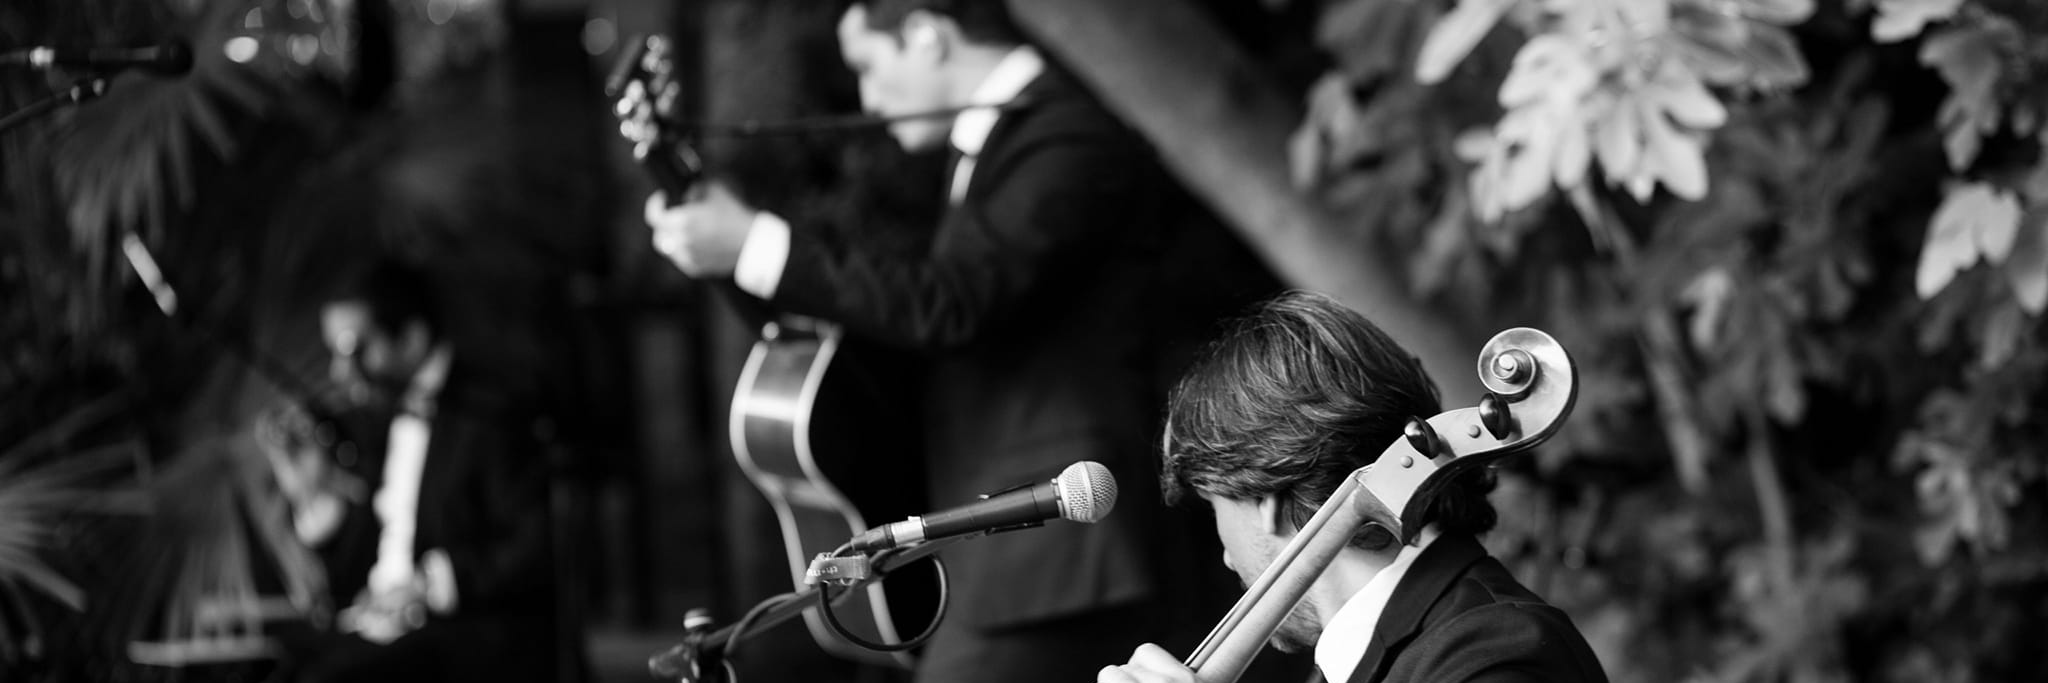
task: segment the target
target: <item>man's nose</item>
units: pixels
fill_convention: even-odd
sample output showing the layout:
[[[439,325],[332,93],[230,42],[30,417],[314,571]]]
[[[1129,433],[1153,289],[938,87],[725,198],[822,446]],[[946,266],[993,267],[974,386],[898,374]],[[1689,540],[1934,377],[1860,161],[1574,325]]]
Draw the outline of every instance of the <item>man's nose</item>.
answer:
[[[354,380],[361,376],[362,365],[361,360],[362,353],[361,346],[345,350],[337,350],[331,355],[330,370],[330,379],[337,383],[346,383]]]
[[[338,383],[350,381],[351,363],[348,357],[339,354],[335,354],[330,357],[330,366],[329,373],[331,381]]]

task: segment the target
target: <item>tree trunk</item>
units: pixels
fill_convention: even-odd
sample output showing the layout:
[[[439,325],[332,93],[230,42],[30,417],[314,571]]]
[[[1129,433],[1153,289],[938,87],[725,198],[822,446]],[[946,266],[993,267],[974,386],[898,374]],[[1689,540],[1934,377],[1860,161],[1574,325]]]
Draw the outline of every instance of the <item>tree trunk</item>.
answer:
[[[1231,224],[1271,268],[1291,286],[1327,293],[1369,317],[1419,357],[1440,386],[1447,408],[1475,404],[1481,388],[1473,379],[1477,354],[1486,339],[1460,330],[1446,316],[1435,314],[1407,296],[1405,285],[1366,239],[1371,231],[1345,225],[1349,219],[1310,199],[1291,184],[1286,156],[1288,138],[1303,112],[1250,57],[1196,7],[1180,0],[1011,0],[1011,10],[1024,29],[1102,97],[1106,106],[1143,134],[1159,150],[1168,169]]]

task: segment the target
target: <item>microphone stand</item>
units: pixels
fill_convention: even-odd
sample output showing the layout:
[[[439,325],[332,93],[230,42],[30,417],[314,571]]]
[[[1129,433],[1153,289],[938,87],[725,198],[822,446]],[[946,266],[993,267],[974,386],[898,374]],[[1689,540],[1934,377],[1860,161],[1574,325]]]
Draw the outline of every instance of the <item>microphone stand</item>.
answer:
[[[122,247],[127,260],[166,317],[174,321],[182,320],[203,337],[220,345],[290,397],[301,402],[319,418],[326,419],[321,392],[316,391],[277,360],[255,348],[252,343],[214,329],[195,316],[176,316],[178,297],[151,254],[135,233],[131,231],[123,235]],[[79,79],[71,87],[0,117],[0,134],[59,107],[83,103],[104,95],[109,88],[110,76],[102,74]]]
[[[274,358],[256,348],[252,343],[214,329],[195,316],[176,316],[177,296],[146,247],[135,233],[131,231],[123,236],[122,247],[128,261],[166,317],[174,321],[182,320],[202,337],[220,344],[232,356],[238,359],[312,413],[317,421],[332,423],[331,406],[326,405],[322,392],[316,391]],[[0,117],[0,134],[63,106],[80,104],[105,95],[112,76],[100,74],[76,80],[70,87]]]
[[[78,104],[104,95],[108,88],[109,80],[106,76],[93,76],[76,81],[71,87],[53,94],[46,98],[30,104],[0,118],[0,133],[4,133],[12,128],[62,106]]]
[[[647,663],[652,677],[677,680],[681,683],[732,683],[728,647],[761,634],[819,605],[819,593],[833,588],[839,598],[887,577],[894,570],[931,555],[952,544],[981,534],[970,534],[939,539],[879,552],[870,560],[870,573],[835,589],[835,581],[821,581],[798,591],[776,595],[759,602],[738,622],[713,631],[709,630],[709,619],[696,609],[686,620],[686,633],[683,642],[650,657]],[[934,623],[943,617],[944,604],[934,616]]]

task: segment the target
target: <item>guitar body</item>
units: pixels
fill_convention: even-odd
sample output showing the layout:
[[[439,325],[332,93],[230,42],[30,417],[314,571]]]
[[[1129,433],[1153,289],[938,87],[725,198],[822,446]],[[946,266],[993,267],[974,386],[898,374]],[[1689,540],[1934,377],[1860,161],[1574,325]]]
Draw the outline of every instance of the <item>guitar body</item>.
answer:
[[[769,501],[777,518],[794,585],[801,589],[812,557],[832,550],[869,527],[858,506],[833,483],[851,478],[852,472],[836,478],[832,470],[863,464],[851,461],[820,461],[813,447],[813,415],[825,390],[833,359],[841,347],[842,333],[836,325],[815,321],[784,321],[798,324],[768,323],[753,348],[742,371],[731,407],[730,438],[740,468]],[[882,583],[877,581],[837,604],[833,611],[841,623],[867,641],[901,642]],[[834,655],[859,662],[908,668],[914,663],[910,654],[875,652],[860,648],[839,637],[814,609],[803,614],[808,629],[820,646]]]

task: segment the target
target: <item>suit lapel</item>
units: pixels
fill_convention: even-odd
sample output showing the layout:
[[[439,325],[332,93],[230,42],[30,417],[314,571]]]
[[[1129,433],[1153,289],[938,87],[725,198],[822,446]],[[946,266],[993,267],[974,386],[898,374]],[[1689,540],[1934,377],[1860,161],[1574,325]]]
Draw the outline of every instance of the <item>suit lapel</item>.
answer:
[[[1049,91],[1055,89],[1053,82],[1056,78],[1050,70],[1034,78],[1009,104],[1005,105],[985,140],[978,157],[985,158],[989,156],[992,149],[997,148],[1006,134],[1014,129],[1019,121],[1028,115],[1033,105],[1043,99]]]
[[[962,193],[963,197],[972,195],[974,188],[993,172],[1006,152],[1004,145],[1037,105],[1051,98],[1057,97],[1062,88],[1062,77],[1048,65],[1047,70],[1032,80],[1002,112],[996,120],[975,159],[975,170]],[[948,157],[955,161],[949,168],[959,169],[957,150],[951,150]],[[954,180],[949,174],[949,189]]]
[[[1486,556],[1484,549],[1469,535],[1443,535],[1429,546],[1402,577],[1375,627],[1372,639],[1350,679],[1350,683],[1369,683],[1381,680],[1390,661],[1387,654],[1400,648],[1418,632],[1429,609],[1465,572],[1468,567]]]
[[[459,361],[436,399],[437,408],[429,421],[430,429],[425,460],[422,467],[419,494],[415,511],[415,555],[448,542],[446,525],[459,522],[448,518],[449,509],[460,509],[465,505],[474,505],[474,500],[463,500],[462,482],[473,474],[463,471],[462,455],[471,447],[465,442],[472,435],[463,427],[468,418],[462,412],[470,408],[458,392],[467,384],[456,374],[461,370]],[[457,503],[451,508],[447,506],[452,502]]]

